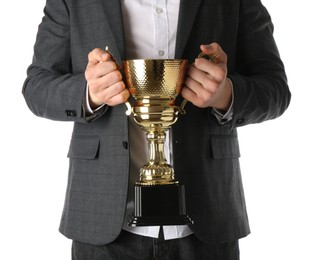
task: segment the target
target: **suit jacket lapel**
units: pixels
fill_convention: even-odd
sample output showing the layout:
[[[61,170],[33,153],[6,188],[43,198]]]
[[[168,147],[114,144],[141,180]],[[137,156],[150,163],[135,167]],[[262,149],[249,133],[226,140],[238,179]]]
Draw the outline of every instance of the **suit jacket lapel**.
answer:
[[[188,39],[193,26],[193,25],[201,0],[181,0],[180,3],[179,17],[177,33],[176,45],[175,58],[182,58],[182,55],[184,51],[186,45],[189,39]]]
[[[109,25],[109,27],[111,31],[111,38],[113,42],[113,43],[110,47],[109,45],[109,50],[120,65],[125,56],[125,45],[124,41],[123,24],[122,16],[121,5],[119,0],[100,0],[102,4],[104,13],[107,19],[106,19]]]

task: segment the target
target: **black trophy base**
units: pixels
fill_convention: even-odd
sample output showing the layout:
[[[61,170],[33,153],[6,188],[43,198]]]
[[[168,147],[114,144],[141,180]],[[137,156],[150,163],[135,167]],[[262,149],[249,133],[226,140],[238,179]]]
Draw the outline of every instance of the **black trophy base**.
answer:
[[[128,224],[130,226],[148,226],[171,225],[184,225],[193,224],[193,221],[186,215],[185,196],[185,190],[183,185],[177,184],[171,184],[167,185],[161,185],[143,186],[135,185],[135,213],[130,220]]]

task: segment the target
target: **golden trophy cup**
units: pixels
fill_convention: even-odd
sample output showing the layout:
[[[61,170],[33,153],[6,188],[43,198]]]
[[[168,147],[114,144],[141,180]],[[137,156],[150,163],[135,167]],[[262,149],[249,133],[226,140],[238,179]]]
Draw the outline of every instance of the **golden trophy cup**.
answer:
[[[184,107],[175,105],[175,100],[181,91],[188,66],[188,61],[180,59],[147,60],[139,59],[134,60],[127,60],[123,62],[124,77],[124,81],[131,94],[134,104],[127,103],[128,108],[127,115],[133,114],[134,121],[146,132],[146,136],[148,143],[148,160],[145,165],[140,168],[140,175],[139,179],[135,184],[135,209],[134,214],[128,224],[132,226],[178,225],[191,224],[194,222],[186,215],[185,196],[185,192],[184,185],[180,184],[175,178],[173,167],[167,163],[164,152],[164,145],[166,137],[166,133],[177,120],[179,115],[184,113]]]

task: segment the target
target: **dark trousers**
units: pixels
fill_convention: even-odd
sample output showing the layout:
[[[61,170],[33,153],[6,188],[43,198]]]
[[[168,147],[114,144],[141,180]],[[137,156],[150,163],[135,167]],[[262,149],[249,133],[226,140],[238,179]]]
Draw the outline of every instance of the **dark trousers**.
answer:
[[[205,243],[196,238],[193,234],[185,238],[169,240],[164,240],[162,232],[160,232],[159,238],[153,238],[136,235],[123,230],[120,235],[116,240],[109,244],[101,246],[96,246],[82,243],[77,241],[73,241],[72,248],[72,260],[153,260],[196,260],[239,260],[239,249],[238,240],[236,241],[218,244],[213,244]]]

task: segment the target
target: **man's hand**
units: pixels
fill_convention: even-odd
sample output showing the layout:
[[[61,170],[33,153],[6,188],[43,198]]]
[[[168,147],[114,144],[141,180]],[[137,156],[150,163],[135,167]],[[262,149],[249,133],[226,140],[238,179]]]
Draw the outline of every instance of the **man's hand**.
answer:
[[[87,67],[85,71],[85,77],[87,81],[88,85],[89,92],[88,94],[89,98],[89,102],[92,109],[96,108],[103,104],[114,106],[126,102],[130,94],[122,80],[122,75],[118,69],[116,64],[113,60],[110,54],[103,50],[98,48],[96,48],[88,54],[88,63]]]
[[[230,80],[227,79],[227,56],[225,53],[217,43],[213,43],[209,45],[202,45],[200,46],[202,53],[211,57],[211,61],[204,58],[197,58],[191,67],[189,68],[187,77],[185,81],[185,85],[182,91],[182,96],[195,105],[202,108],[211,107],[225,112],[229,109],[232,99],[232,86]]]

